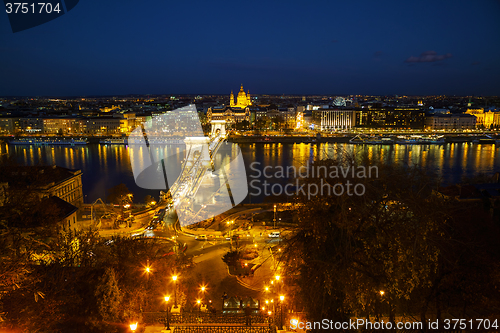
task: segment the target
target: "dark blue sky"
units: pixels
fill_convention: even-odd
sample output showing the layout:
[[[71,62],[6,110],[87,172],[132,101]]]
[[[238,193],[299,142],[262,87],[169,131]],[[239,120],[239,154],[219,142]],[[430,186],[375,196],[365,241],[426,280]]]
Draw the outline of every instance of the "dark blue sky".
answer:
[[[289,1],[184,1],[80,0],[79,4],[67,14],[43,25],[17,33],[12,33],[6,13],[0,13],[0,95],[93,95],[194,93],[198,94],[229,93],[230,89],[237,91],[241,82],[253,94],[408,94],[500,95],[500,1]]]

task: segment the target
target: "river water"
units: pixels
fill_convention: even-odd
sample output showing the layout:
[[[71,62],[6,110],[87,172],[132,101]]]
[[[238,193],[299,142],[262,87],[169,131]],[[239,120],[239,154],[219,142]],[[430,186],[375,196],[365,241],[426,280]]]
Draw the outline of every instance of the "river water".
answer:
[[[250,181],[258,176],[261,181],[263,176],[252,170],[269,166],[270,174],[279,166],[285,167],[290,166],[299,167],[315,160],[334,156],[341,151],[346,151],[355,155],[365,153],[372,162],[378,162],[409,165],[418,165],[438,175],[444,184],[458,183],[464,177],[472,177],[482,174],[492,175],[496,172],[500,172],[500,146],[492,144],[458,143],[437,145],[356,145],[341,143],[309,144],[285,144],[275,143],[267,144],[259,143],[257,144],[239,144]],[[0,147],[0,154],[13,156],[21,164],[26,165],[47,164],[82,170],[83,188],[86,203],[92,202],[99,198],[106,199],[108,189],[123,182],[134,194],[134,201],[141,202],[148,193],[157,199],[160,191],[142,189],[135,184],[130,159],[131,147],[123,145],[105,145],[91,144],[84,146],[16,146],[3,143]],[[263,198],[263,194],[244,201],[260,202]]]

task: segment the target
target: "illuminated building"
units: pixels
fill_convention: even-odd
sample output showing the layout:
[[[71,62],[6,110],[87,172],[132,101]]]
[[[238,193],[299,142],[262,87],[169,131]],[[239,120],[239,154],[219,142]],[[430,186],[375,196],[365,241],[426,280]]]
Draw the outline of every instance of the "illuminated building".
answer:
[[[93,118],[81,119],[81,131],[83,134],[98,135],[115,135],[120,134],[121,127],[121,123],[120,118],[112,117],[91,117]]]
[[[303,106],[299,106],[298,108],[297,106],[296,117],[296,125],[295,129],[302,129],[305,127],[304,114],[304,108]]]
[[[100,111],[103,112],[107,113],[110,112],[115,111],[119,111],[120,109],[120,107],[119,106],[115,106],[113,105],[109,107],[100,108]]]
[[[17,118],[0,118],[0,133],[13,134],[14,134],[16,119]]]
[[[475,129],[476,125],[476,117],[470,114],[435,114],[426,117],[425,124],[425,129],[434,130],[456,130]]]
[[[500,112],[489,111],[485,111],[485,110],[481,108],[479,109],[467,109],[466,114],[468,114],[472,115],[476,117],[476,127],[485,128],[495,128],[499,126],[500,126]]]
[[[235,104],[234,95],[231,91],[230,98],[230,103],[229,107],[227,106],[209,107],[207,113],[207,119],[209,123],[213,120],[225,120],[229,124],[234,124],[245,120],[250,122],[250,118],[251,114],[249,107],[251,105],[250,94],[245,94],[243,88],[242,84],[237,97],[236,103]]]
[[[43,132],[47,134],[66,134],[79,133],[80,123],[79,119],[73,118],[43,118]]]
[[[420,108],[372,108],[368,109],[363,109],[356,111],[356,126],[361,127],[384,128],[402,128],[421,129],[424,127],[425,117],[425,111]]]
[[[313,111],[313,116],[315,127],[320,129],[322,131],[330,131],[350,129],[355,126],[355,111],[353,110],[322,109]]]
[[[26,133],[41,133],[43,130],[43,119],[41,118],[19,118],[15,129],[16,133],[18,131]]]
[[[230,107],[245,108],[251,105],[251,101],[249,91],[246,95],[243,89],[243,85],[241,85],[241,87],[237,97],[236,104],[234,101],[234,95],[232,91],[231,90],[230,99]]]

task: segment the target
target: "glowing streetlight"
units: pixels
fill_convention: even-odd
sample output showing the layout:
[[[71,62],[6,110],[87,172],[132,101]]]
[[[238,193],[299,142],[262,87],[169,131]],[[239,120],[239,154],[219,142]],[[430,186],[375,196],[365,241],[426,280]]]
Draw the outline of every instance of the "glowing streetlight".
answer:
[[[276,275],[275,278],[278,282],[280,280],[280,276],[278,275]]]
[[[206,304],[206,298],[205,293],[207,289],[206,285],[201,285],[200,287],[200,291],[201,291],[204,303]]]
[[[382,296],[386,293],[382,290],[380,292],[381,297]]]
[[[282,295],[281,294],[279,298],[280,300],[280,327],[284,326],[283,325],[283,302],[285,297]]]
[[[137,328],[138,325],[137,321],[136,323],[132,323],[129,325],[132,332],[135,332]]]
[[[196,302],[199,307],[199,313],[201,316],[201,301],[199,298]]]

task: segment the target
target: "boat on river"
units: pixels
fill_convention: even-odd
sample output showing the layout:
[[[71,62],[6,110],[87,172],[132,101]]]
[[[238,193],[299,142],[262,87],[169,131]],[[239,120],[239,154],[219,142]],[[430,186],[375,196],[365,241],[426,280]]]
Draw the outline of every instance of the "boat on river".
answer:
[[[125,146],[128,142],[127,138],[106,138],[108,139],[103,139],[99,141],[99,144],[125,144]]]
[[[357,135],[349,140],[350,143],[355,144],[379,144],[384,145],[393,144],[394,142],[392,138],[391,137],[379,136],[365,136]]]
[[[444,144],[445,142],[444,136],[436,135],[401,135],[396,138],[395,142],[398,144]]]

